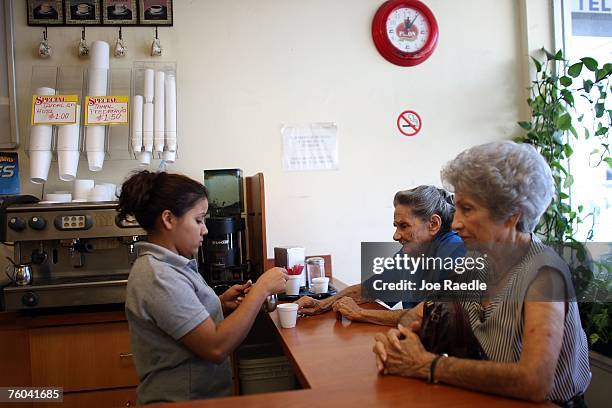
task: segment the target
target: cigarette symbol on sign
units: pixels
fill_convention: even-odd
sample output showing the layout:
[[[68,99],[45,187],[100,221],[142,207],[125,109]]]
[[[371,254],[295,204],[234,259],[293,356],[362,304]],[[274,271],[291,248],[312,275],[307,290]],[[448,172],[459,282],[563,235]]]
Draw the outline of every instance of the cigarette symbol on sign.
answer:
[[[408,110],[403,112],[398,116],[397,123],[398,130],[405,136],[414,136],[420,132],[422,126],[422,122],[420,116],[416,112]]]

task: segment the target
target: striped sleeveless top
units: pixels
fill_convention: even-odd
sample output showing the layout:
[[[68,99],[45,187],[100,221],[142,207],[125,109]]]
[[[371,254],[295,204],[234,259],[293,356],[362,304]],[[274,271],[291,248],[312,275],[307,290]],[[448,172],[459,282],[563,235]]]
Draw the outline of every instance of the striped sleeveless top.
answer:
[[[501,362],[518,362],[521,354],[524,323],[523,304],[529,287],[543,266],[547,266],[559,271],[563,277],[569,296],[563,331],[563,339],[558,362],[555,371],[553,387],[548,396],[548,400],[565,402],[577,395],[585,392],[591,380],[587,339],[581,325],[577,304],[575,300],[569,269],[563,260],[551,249],[543,244],[533,233],[532,240],[529,248],[524,257],[509,272],[508,282],[502,292],[483,308],[479,302],[471,301],[462,302],[475,335],[486,353],[489,360]]]

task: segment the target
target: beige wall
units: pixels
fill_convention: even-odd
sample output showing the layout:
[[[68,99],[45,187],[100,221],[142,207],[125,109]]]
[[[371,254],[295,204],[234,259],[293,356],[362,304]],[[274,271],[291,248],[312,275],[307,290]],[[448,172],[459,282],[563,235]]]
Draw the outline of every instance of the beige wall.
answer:
[[[305,246],[308,254],[332,253],[335,274],[351,284],[359,279],[360,242],[392,239],[392,198],[395,191],[426,183],[439,184],[440,166],[467,147],[488,141],[509,138],[517,134],[516,122],[525,116],[526,50],[540,47],[537,39],[549,36],[548,0],[426,0],[435,13],[441,30],[437,52],[424,64],[411,68],[398,68],[380,57],[373,45],[370,32],[371,19],[382,0],[318,0],[298,1],[276,0],[249,0],[199,1],[175,0],[175,27],[158,29],[165,53],[161,59],[178,62],[179,144],[180,159],[172,169],[202,180],[202,169],[240,167],[248,174],[261,171],[265,174],[268,223],[268,254],[276,245],[297,244]],[[31,70],[34,65],[87,65],[75,56],[81,28],[49,28],[49,40],[55,51],[50,61],[36,58],[35,49],[41,38],[41,28],[27,27],[24,2],[16,0],[14,8],[20,128],[23,136],[28,130]],[[281,123],[304,124],[325,121],[335,122],[339,128],[339,171],[289,173],[281,171]],[[130,51],[126,59],[111,58],[111,67],[131,67],[133,61],[150,60],[148,52],[154,29],[140,27],[123,30]],[[78,177],[120,182],[137,163],[126,160],[107,162],[102,173],[89,173],[82,162]],[[397,115],[406,108],[418,111],[425,122],[419,137],[402,138],[394,127]],[[105,40],[113,44],[118,32],[111,27],[87,29],[87,40]],[[22,192],[40,195],[41,188],[28,182],[28,160],[22,149]],[[54,165],[46,191],[70,188],[58,180]],[[535,33],[526,41],[525,29]]]

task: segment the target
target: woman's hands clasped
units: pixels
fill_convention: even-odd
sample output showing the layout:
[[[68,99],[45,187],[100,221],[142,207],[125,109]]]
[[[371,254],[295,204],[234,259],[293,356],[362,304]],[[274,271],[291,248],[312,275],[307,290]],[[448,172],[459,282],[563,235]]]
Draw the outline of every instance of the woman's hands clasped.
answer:
[[[435,354],[427,352],[423,346],[417,334],[420,326],[420,322],[413,322],[410,328],[399,325],[397,329],[391,329],[386,334],[380,333],[376,334],[375,339],[375,344],[373,348],[376,358],[376,363],[379,373],[384,374],[389,374],[426,379],[428,376],[430,366]]]

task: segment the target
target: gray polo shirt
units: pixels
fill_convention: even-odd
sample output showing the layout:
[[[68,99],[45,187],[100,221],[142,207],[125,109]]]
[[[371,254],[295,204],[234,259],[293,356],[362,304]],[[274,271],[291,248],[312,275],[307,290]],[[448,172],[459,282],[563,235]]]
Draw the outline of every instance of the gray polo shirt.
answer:
[[[158,245],[144,242],[137,244],[138,256],[131,270],[127,286],[126,309],[131,341],[131,347],[140,383],[138,387],[138,404],[144,404],[163,401],[179,401],[227,396],[231,394],[231,368],[227,358],[220,365],[201,359],[178,340],[209,318],[217,324],[224,320],[220,300],[198,272],[196,259],[190,260]]]

